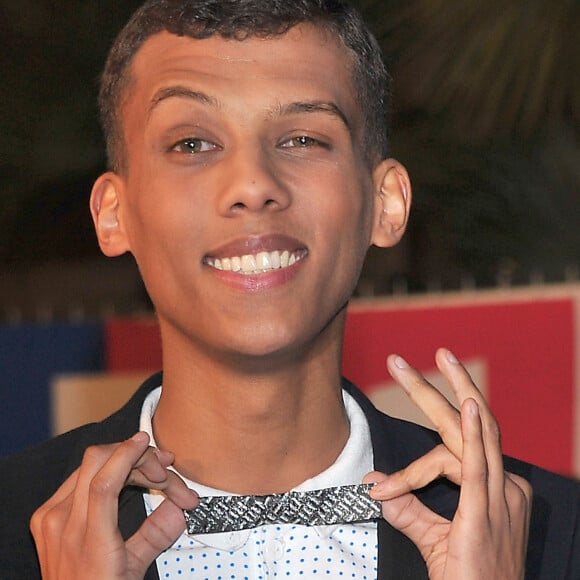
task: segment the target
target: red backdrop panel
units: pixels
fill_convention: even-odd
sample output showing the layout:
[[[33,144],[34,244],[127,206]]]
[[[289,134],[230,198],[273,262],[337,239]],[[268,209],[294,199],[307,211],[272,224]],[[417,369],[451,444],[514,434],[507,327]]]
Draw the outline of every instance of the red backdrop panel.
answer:
[[[569,473],[573,472],[575,347],[574,342],[574,303],[572,298],[548,301],[531,301],[440,306],[421,306],[398,309],[386,302],[367,307],[356,307],[351,310],[347,323],[343,367],[345,375],[352,378],[364,390],[371,392],[374,386],[386,381],[385,355],[396,351],[420,369],[427,370],[434,367],[433,354],[439,346],[450,347],[460,358],[476,357],[485,361],[488,371],[488,399],[502,429],[504,450],[508,453],[560,472]]]
[[[112,372],[135,371],[147,370],[154,371],[161,369],[162,365],[161,344],[158,324],[154,318],[120,318],[108,320],[105,325],[105,368]]]

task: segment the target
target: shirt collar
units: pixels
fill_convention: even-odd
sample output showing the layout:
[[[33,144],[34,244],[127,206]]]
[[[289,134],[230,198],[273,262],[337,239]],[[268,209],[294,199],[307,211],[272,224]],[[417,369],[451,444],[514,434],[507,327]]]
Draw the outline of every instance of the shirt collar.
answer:
[[[307,491],[343,485],[358,484],[367,473],[373,469],[373,458],[370,432],[367,420],[361,408],[350,394],[342,390],[345,411],[350,425],[350,434],[345,446],[335,462],[324,471],[296,486],[292,491]],[[233,551],[241,548],[247,543],[251,530],[244,531],[196,535],[190,537],[196,542],[216,549]],[[149,394],[143,404],[140,420],[140,430],[149,433],[152,446],[156,446],[152,428],[152,418],[160,398],[162,387],[158,387]],[[234,495],[228,492],[199,484],[180,475],[188,487],[195,490],[200,496]],[[323,538],[330,536],[340,525],[311,526]],[[163,500],[160,492],[152,492],[149,497],[152,505],[156,506]]]

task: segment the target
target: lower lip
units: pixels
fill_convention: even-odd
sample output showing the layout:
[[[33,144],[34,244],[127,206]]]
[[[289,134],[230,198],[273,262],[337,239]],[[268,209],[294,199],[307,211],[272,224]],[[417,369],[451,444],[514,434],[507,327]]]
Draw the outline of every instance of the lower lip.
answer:
[[[290,266],[257,274],[242,274],[225,270],[220,270],[207,266],[215,276],[227,285],[240,290],[249,291],[259,291],[272,289],[284,285],[296,275],[302,264],[305,259],[305,257]]]

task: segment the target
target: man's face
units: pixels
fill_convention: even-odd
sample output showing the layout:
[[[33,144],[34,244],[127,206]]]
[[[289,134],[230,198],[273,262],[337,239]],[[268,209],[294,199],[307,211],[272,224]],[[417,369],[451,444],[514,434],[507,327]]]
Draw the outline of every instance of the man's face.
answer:
[[[356,104],[347,51],[330,35],[308,25],[301,25],[280,36],[269,39],[226,40],[217,36],[202,40],[162,33],[150,38],[137,53],[131,67],[131,79],[122,112],[127,165],[118,188],[118,218],[126,239],[126,248],[134,254],[166,335],[185,336],[203,349],[248,356],[287,354],[310,345],[324,329],[340,337],[340,317],[334,321],[352,293],[370,240],[373,218],[373,180],[361,146],[363,118]]]

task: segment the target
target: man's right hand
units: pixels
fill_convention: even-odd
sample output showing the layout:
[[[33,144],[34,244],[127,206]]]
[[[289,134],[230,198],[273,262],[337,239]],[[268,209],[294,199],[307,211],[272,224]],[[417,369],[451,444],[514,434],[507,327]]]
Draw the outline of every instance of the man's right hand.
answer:
[[[183,509],[193,509],[198,503],[198,497],[169,467],[174,460],[173,454],[149,447],[149,436],[143,432],[139,432],[131,438],[118,444],[89,447],[86,451],[81,465],[33,515],[31,521],[31,531],[35,541],[44,580],[77,580],[85,578],[137,580],[143,578],[147,569],[159,554],[173,544],[185,528]],[[118,528],[118,498],[123,488],[129,484],[162,491],[167,498],[144,522],[132,537],[124,541]]]

